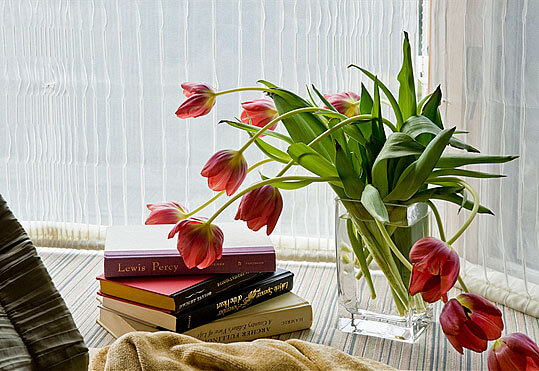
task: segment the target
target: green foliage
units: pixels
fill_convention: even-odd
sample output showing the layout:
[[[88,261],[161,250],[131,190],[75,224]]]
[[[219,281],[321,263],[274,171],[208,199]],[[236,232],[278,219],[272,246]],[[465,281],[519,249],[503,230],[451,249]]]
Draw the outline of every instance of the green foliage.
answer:
[[[408,38],[408,33],[404,31],[403,54],[403,64],[397,78],[400,84],[399,89],[399,96],[398,103],[401,110],[403,120],[405,121],[409,117],[416,114],[417,110],[413,67],[411,55],[411,50]]]

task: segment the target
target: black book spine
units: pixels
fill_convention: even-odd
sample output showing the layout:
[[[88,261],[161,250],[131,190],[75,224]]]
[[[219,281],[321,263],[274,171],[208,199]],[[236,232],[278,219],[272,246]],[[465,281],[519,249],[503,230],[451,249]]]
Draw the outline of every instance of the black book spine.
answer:
[[[291,290],[293,285],[293,273],[286,271],[263,280],[237,289],[223,295],[216,301],[193,310],[187,313],[177,315],[176,326],[176,331],[180,333],[207,323],[261,302],[282,294]]]
[[[174,300],[175,304],[175,314],[183,313],[197,306],[204,304],[213,299],[220,294],[235,287],[246,283],[256,278],[264,277],[272,273],[247,273],[225,274],[221,274],[192,286],[171,296]]]

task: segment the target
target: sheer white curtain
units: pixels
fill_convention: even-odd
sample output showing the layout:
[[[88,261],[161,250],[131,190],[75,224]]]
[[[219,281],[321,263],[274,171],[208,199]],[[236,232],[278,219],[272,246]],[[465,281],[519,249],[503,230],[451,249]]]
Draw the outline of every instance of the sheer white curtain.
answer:
[[[484,167],[484,171],[504,173],[508,178],[484,181],[478,188],[482,202],[493,210],[497,217],[480,216],[457,245],[465,260],[464,271],[472,290],[497,301],[539,317],[539,73],[539,28],[536,23],[539,18],[539,2],[523,0],[491,1],[486,0],[464,1],[445,0],[432,2],[431,77],[432,87],[440,83],[445,96],[444,105],[447,125],[456,125],[461,129],[471,131],[466,140],[486,153],[519,155],[520,159],[504,165]],[[445,218],[452,230],[461,224],[465,215],[456,216],[456,208],[447,208]]]
[[[394,88],[401,61],[402,30],[407,30],[413,42],[419,71],[424,65],[425,43],[422,39],[424,1],[392,0],[344,1],[318,0],[191,0],[99,0],[77,1],[45,0],[2,0],[0,4],[0,54],[0,111],[2,126],[0,138],[0,191],[40,245],[98,247],[102,246],[104,226],[115,224],[140,224],[147,217],[146,203],[175,200],[194,208],[212,195],[199,172],[211,154],[218,149],[239,147],[246,135],[216,122],[239,115],[240,102],[261,96],[247,93],[220,97],[211,115],[191,120],[178,120],[173,113],[182,101],[180,83],[186,81],[206,81],[221,89],[252,85],[262,78],[303,94],[306,84],[313,83],[324,92],[359,91],[361,77],[357,70],[345,68],[351,62],[367,67]],[[320,184],[299,192],[285,192],[285,208],[276,232],[281,257],[330,259],[334,254],[327,238],[331,236],[333,225],[333,203],[330,190]],[[250,164],[262,158],[254,149],[247,154]],[[271,175],[277,168],[269,164],[262,171]],[[235,210],[231,210],[220,219],[231,220]]]

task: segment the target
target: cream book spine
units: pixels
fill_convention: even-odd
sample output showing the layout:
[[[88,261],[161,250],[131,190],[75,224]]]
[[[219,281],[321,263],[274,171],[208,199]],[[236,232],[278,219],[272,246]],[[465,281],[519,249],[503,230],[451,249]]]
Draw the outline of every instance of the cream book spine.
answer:
[[[252,340],[310,328],[312,321],[312,309],[310,304],[293,293],[288,293],[228,316],[182,333],[204,341],[225,343]],[[158,331],[158,329],[149,325],[125,316],[104,307],[100,307],[98,322],[102,326],[116,338],[133,331]]]

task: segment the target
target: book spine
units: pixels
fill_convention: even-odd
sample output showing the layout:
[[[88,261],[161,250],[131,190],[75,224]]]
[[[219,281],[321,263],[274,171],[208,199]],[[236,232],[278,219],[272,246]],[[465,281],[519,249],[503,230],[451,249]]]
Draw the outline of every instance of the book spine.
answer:
[[[176,325],[176,331],[180,333],[205,324],[209,322],[235,312],[282,294],[291,290],[293,283],[293,274],[287,271],[286,274],[270,279],[261,282],[256,285],[252,285],[242,290],[237,291],[231,296],[226,297],[222,296],[218,301],[198,308],[192,311],[177,316]]]
[[[187,268],[183,261],[180,257],[170,256],[153,256],[138,257],[126,256],[116,256],[104,257],[104,274],[106,278],[177,275],[221,274],[228,273],[274,272],[276,267],[275,258],[275,253],[245,254],[223,255],[221,259],[216,261],[210,266],[204,269],[195,268],[191,269]]]
[[[219,342],[226,343],[240,341],[248,341],[263,337],[268,337],[310,328],[312,321],[312,309],[310,305],[305,305],[300,307],[268,313],[262,313],[252,316],[247,320],[243,318],[239,318],[228,321],[227,320],[209,323],[190,330],[184,333],[185,334],[207,342]]]
[[[256,278],[262,279],[265,274],[257,273],[247,273],[243,272],[230,275],[220,275],[196,285],[192,286],[187,289],[172,295],[176,306],[175,312],[176,314],[187,311],[196,306],[213,300],[216,296],[228,290],[250,281]]]

